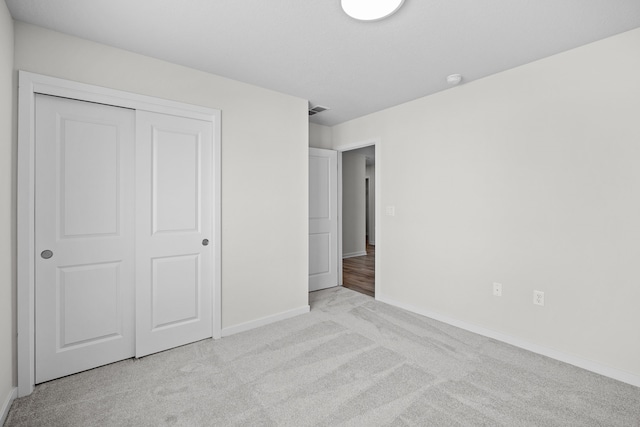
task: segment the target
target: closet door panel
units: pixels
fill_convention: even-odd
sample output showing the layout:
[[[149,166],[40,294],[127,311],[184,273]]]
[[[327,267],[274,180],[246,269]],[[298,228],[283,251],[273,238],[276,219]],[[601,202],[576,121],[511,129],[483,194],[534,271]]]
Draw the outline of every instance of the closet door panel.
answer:
[[[213,248],[208,242],[212,240],[212,122],[141,111],[137,111],[136,169],[137,217],[136,227],[137,243],[136,353],[138,357],[210,337],[212,330]]]
[[[36,383],[42,382],[134,356],[134,238],[134,164],[135,114],[133,110],[44,95],[36,95],[36,118],[35,149],[36,157],[35,188],[36,262],[35,281]]]

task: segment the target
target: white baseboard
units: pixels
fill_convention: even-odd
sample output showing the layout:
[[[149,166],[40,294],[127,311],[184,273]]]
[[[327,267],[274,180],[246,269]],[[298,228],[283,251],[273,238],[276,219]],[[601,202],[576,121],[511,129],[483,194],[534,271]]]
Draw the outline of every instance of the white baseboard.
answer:
[[[17,397],[18,391],[17,387],[13,387],[3,403],[2,407],[0,409],[0,426],[3,426],[7,418],[10,409],[13,402]]]
[[[375,246],[375,240],[370,240],[369,243],[369,245],[374,246]]]
[[[223,328],[221,332],[222,337],[229,336],[237,333],[244,332],[259,327],[300,315],[310,311],[310,306],[306,305],[301,307],[250,321],[226,328]]]
[[[522,339],[477,325],[459,320],[407,304],[396,301],[383,295],[378,292],[376,295],[376,300],[398,307],[417,314],[490,338],[572,365],[640,388],[640,376],[604,365],[596,362],[532,343]]]
[[[342,259],[354,257],[364,256],[368,255],[366,251],[362,251],[360,252],[356,252],[344,254],[343,255]]]

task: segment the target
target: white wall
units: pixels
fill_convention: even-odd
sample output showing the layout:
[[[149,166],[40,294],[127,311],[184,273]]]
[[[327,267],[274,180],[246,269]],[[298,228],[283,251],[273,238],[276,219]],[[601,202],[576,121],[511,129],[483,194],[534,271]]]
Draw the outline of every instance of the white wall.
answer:
[[[369,179],[369,190],[368,213],[368,235],[370,245],[375,245],[375,223],[376,219],[375,212],[375,165],[366,166],[365,176]]]
[[[344,152],[342,155],[342,247],[343,257],[347,257],[357,255],[363,255],[366,251],[365,192],[365,167],[366,159],[364,155],[351,152]]]
[[[381,260],[380,294],[395,301],[495,331],[635,376],[640,380],[640,117],[640,28],[635,30],[333,127],[334,146],[381,137],[382,146],[382,206],[395,205],[397,215],[380,217],[384,245],[377,250]],[[545,291],[546,306],[532,305],[532,290]],[[492,297],[492,282],[503,283],[503,297]]]
[[[222,327],[226,328],[275,314],[304,307],[308,304],[308,250],[307,241],[308,213],[307,199],[308,193],[308,122],[307,101],[206,73],[22,23],[15,22],[15,68],[86,83],[220,109],[222,114]]]
[[[16,382],[16,368],[15,351],[16,347],[15,286],[15,243],[14,234],[15,210],[14,183],[15,171],[11,162],[15,160],[14,125],[14,115],[15,101],[13,64],[14,58],[14,46],[13,21],[4,1],[0,1],[0,424],[2,415],[3,406],[12,393]]]
[[[327,149],[331,149],[332,147],[331,127],[321,125],[312,123],[309,123],[309,147]]]

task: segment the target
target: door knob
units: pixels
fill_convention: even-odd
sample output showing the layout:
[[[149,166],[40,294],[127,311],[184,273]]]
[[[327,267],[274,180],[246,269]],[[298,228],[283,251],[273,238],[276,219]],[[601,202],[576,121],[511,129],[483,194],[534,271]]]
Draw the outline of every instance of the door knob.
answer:
[[[203,239],[202,244],[203,246],[207,246],[209,244],[209,240],[207,239]]]
[[[50,250],[45,250],[41,252],[41,257],[44,259],[48,259],[52,257],[53,256],[53,252]]]

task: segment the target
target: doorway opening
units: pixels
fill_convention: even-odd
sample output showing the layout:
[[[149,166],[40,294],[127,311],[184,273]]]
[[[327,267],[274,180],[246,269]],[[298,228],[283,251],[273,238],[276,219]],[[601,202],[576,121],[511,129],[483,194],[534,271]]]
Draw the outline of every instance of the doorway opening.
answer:
[[[341,234],[342,240],[342,286],[370,296],[375,297],[375,153],[375,144],[363,147],[347,151],[343,151],[341,164],[342,222]]]

